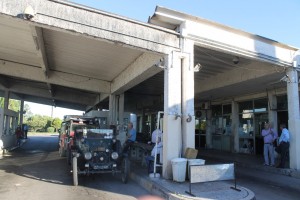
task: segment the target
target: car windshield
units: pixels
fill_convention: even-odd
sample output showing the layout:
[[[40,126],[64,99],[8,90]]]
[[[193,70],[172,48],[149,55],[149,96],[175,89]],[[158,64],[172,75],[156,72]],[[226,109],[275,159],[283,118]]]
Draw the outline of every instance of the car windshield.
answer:
[[[72,127],[72,131],[76,131],[78,129],[97,129],[98,127],[98,126],[94,124],[89,124],[79,123],[77,124],[73,124]]]
[[[76,133],[77,137],[83,137],[89,139],[96,139],[94,138],[103,139],[112,139],[113,137],[113,130],[111,129],[103,129],[95,128],[81,127],[77,129],[76,128]]]

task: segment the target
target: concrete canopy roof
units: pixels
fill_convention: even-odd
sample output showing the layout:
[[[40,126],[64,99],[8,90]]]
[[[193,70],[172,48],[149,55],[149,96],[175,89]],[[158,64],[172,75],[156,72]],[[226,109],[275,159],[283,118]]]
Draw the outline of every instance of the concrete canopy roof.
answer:
[[[261,92],[274,87],[285,87],[284,83],[278,81],[284,76],[286,67],[290,67],[293,53],[298,49],[265,38],[238,30],[200,18],[175,11],[166,8],[158,7],[148,23],[143,23],[98,10],[81,6],[70,2],[55,0],[31,0],[23,1],[1,0],[0,8],[0,90],[10,89],[14,98],[51,105],[82,110],[86,110],[103,101],[107,103],[108,94],[117,94],[127,91],[131,93],[163,96],[164,74],[161,68],[153,67],[163,56],[171,52],[180,50],[179,43],[180,34],[185,37],[194,41],[194,65],[201,64],[200,72],[195,73],[195,98],[199,101],[207,101],[231,97],[238,95]],[[34,17],[30,20],[24,18],[23,11],[31,5],[35,13]],[[233,64],[232,59],[239,56],[239,64]]]
[[[200,71],[195,73],[195,103],[197,107],[197,102],[204,101],[231,99],[243,95],[258,93],[264,93],[275,88],[286,88],[286,82],[280,81],[285,75],[287,68],[292,66],[293,57],[298,49],[278,42],[258,35],[252,34],[239,30],[201,18],[166,8],[157,6],[154,15],[149,19],[149,23],[180,32],[184,37],[195,41],[194,50],[194,66],[200,64]],[[233,62],[234,57],[239,59],[238,63]]]
[[[178,49],[178,33],[162,28],[128,19],[112,14],[63,1],[34,0],[30,1],[5,1],[0,1],[0,90],[8,90],[14,93],[14,98],[40,103],[76,109],[85,110],[93,106],[107,98],[109,94],[121,93],[161,71],[161,69],[153,66],[161,57],[174,49]],[[36,13],[31,20],[27,20],[23,12],[30,5]]]

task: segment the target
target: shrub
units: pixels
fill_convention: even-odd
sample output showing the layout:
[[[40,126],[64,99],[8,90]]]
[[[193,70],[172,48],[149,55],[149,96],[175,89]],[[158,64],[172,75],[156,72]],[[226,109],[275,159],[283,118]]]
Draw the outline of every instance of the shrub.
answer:
[[[47,130],[47,132],[52,133],[54,133],[55,129],[54,127],[48,127]]]

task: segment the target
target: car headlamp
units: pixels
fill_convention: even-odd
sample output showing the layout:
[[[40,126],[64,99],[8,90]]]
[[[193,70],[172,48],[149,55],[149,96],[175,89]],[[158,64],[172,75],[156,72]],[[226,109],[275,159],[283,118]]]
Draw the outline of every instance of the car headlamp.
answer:
[[[115,160],[118,159],[119,156],[117,152],[113,152],[111,155],[111,158]]]
[[[93,157],[92,156],[91,152],[86,152],[84,154],[84,158],[87,160],[89,160]]]

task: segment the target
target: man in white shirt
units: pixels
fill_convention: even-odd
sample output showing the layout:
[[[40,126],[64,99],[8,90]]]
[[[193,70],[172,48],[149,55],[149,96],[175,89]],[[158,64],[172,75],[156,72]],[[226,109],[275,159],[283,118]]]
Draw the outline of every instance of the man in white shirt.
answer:
[[[154,164],[155,156],[156,154],[156,162],[158,163],[160,159],[160,155],[162,155],[163,146],[162,139],[161,141],[162,134],[161,134],[157,136],[157,142],[153,148],[151,152],[151,155],[146,157],[146,161],[148,168],[148,173],[152,173],[154,168]]]
[[[152,132],[151,141],[152,144],[156,144],[156,140],[158,137],[162,137],[162,133],[160,129],[156,128],[158,129],[156,129]]]
[[[277,153],[279,153],[281,154],[281,158],[280,163],[277,167],[278,168],[283,168],[285,167],[285,163],[288,151],[289,151],[289,141],[290,137],[289,132],[286,128],[286,126],[285,124],[281,124],[280,126],[280,130],[282,131],[281,135],[279,139],[279,146],[280,147],[276,148]]]

